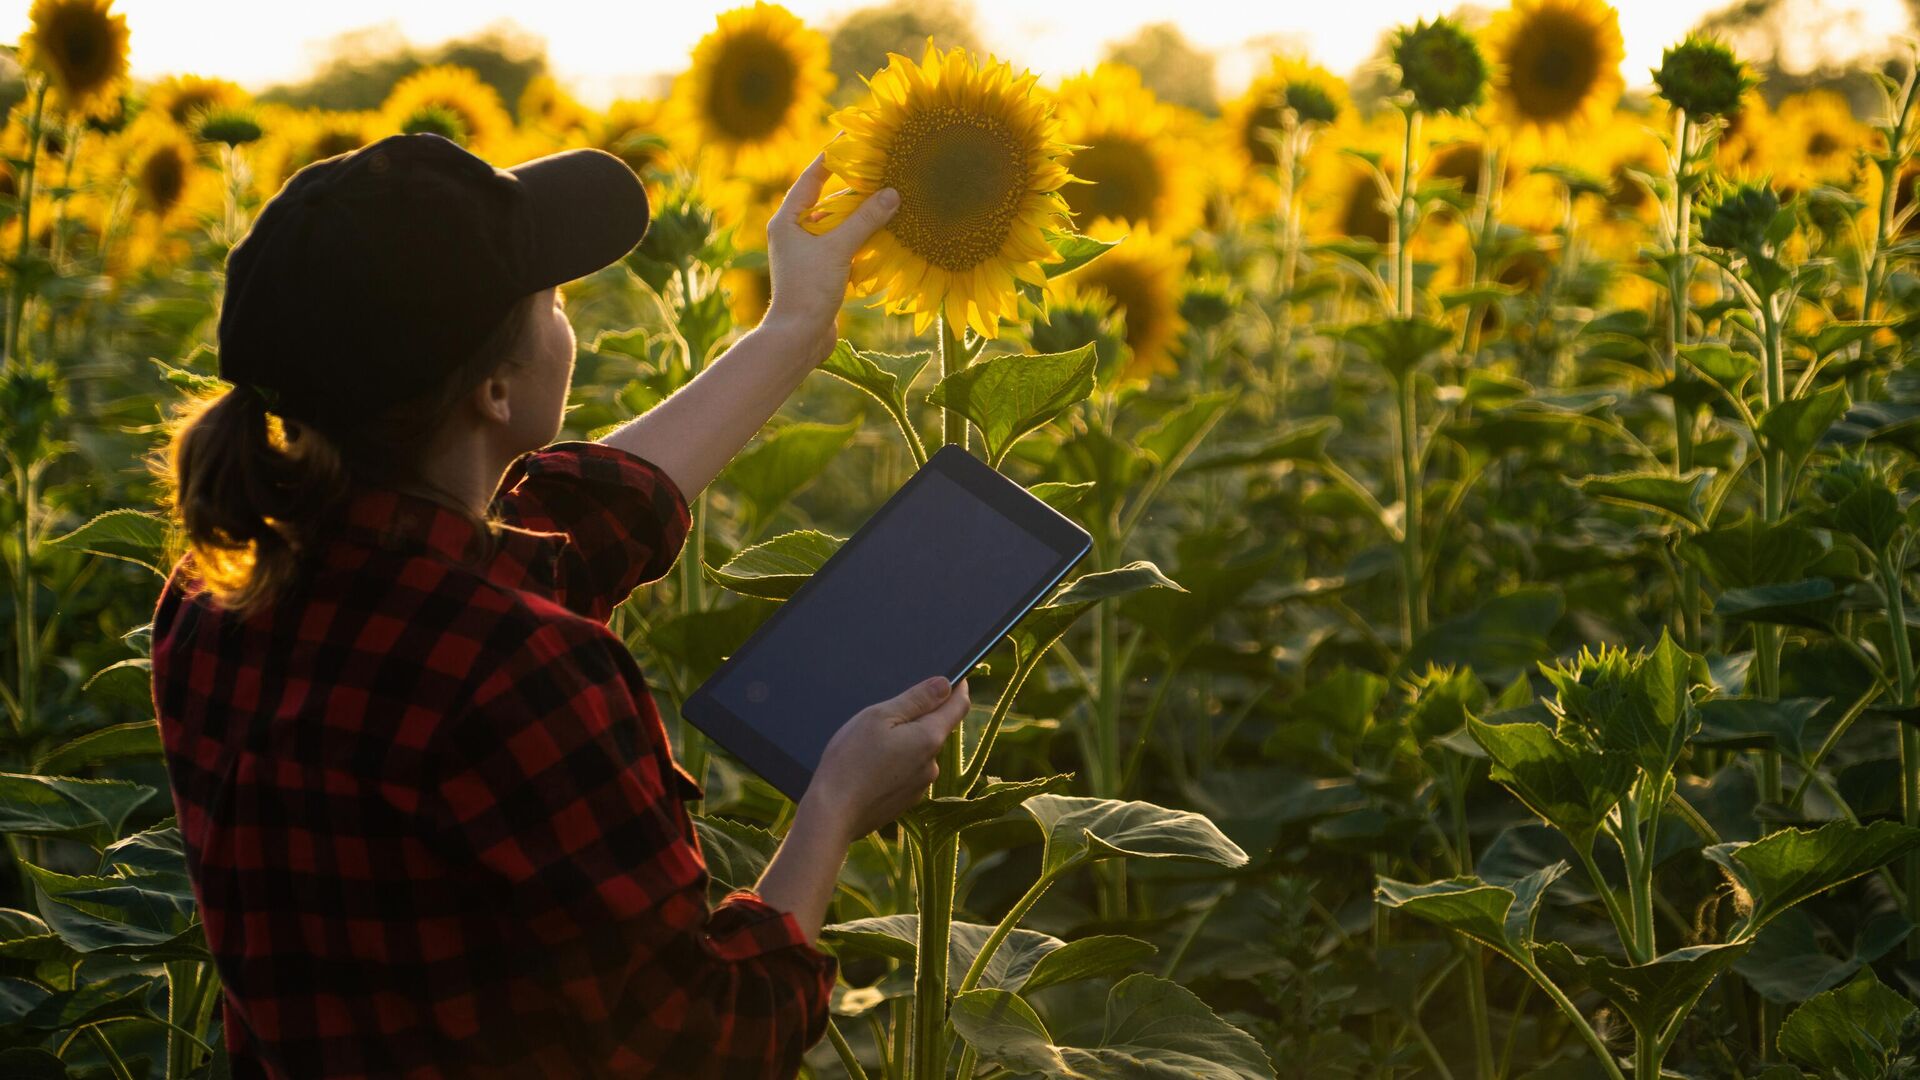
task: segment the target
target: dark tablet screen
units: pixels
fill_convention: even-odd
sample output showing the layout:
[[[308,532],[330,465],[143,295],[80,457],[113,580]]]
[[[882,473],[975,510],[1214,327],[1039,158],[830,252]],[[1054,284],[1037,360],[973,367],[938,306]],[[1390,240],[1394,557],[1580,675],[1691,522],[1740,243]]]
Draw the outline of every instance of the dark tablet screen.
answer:
[[[770,747],[810,776],[829,737],[855,713],[936,674],[957,680],[1083,552],[1061,550],[1059,537],[1045,538],[1001,508],[1027,513],[1025,503],[1073,534],[1079,531],[1017,486],[976,461],[958,464],[1008,491],[990,499],[936,467],[924,468],[720,669],[699,691]],[[742,756],[784,791],[802,781],[763,767],[749,753]],[[688,717],[702,723],[697,701]]]

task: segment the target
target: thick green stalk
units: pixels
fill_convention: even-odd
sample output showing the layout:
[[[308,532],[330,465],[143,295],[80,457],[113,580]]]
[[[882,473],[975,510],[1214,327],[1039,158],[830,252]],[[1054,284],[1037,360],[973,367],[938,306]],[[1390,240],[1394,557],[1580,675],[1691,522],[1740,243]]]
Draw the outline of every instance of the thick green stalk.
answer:
[[[17,538],[18,552],[15,564],[14,590],[17,663],[15,733],[25,733],[31,729],[35,721],[39,641],[36,629],[34,583],[32,569],[37,491],[32,469],[27,463],[15,463],[15,491],[19,501]]]
[[[1668,376],[1677,377],[1681,370],[1677,349],[1688,341],[1690,266],[1691,193],[1686,186],[1686,176],[1692,152],[1693,125],[1685,109],[1677,109],[1674,163],[1670,178],[1674,195],[1672,247],[1675,258],[1669,269],[1670,310],[1666,334]],[[1701,648],[1699,569],[1690,563],[1682,568],[1681,599],[1681,636],[1683,647],[1695,652]],[[1693,468],[1694,407],[1675,398],[1675,472],[1681,476]]]
[[[945,1075],[945,1029],[948,1003],[947,986],[948,954],[958,856],[958,835],[920,839],[916,844],[918,935],[914,991],[914,1019],[910,1074],[913,1080],[942,1080]],[[965,368],[969,362],[961,330],[950,325],[943,314],[939,319],[941,379]],[[937,795],[949,795],[958,789],[963,776],[958,732],[943,743],[938,760],[939,773],[934,789]],[[949,409],[943,417],[942,444],[966,447],[968,437],[965,416]]]
[[[43,77],[36,91],[28,129],[28,149],[19,184],[19,206],[20,238],[17,250],[17,265],[24,268],[31,241],[31,214],[45,100],[50,84]],[[25,277],[16,271],[13,280],[4,342],[0,343],[0,371],[17,358],[26,297]]]
[[[1879,554],[1879,571],[1886,600],[1892,651],[1896,668],[1896,705],[1903,708],[1911,705],[1915,679],[1914,667],[1905,615],[1904,584],[1901,570],[1890,551],[1883,549]],[[1920,823],[1920,734],[1910,724],[1900,724],[1899,729],[1902,818],[1909,827]],[[1910,919],[1920,912],[1920,860],[1908,855],[1903,861],[1902,880]],[[1920,956],[1920,943],[1909,940],[1907,947],[1909,957]]]
[[[1475,1075],[1481,1080],[1492,1080],[1494,1073],[1493,1053],[1483,964],[1484,954],[1478,942],[1458,936],[1458,942],[1463,951],[1463,969],[1467,984],[1467,1001],[1474,1038],[1476,1068]],[[1450,755],[1447,766],[1449,803],[1454,835],[1455,873],[1460,876],[1472,873],[1473,859],[1471,835],[1465,813],[1465,795],[1466,769],[1458,755]]]
[[[1529,964],[1525,969],[1527,973],[1555,1003],[1566,1018],[1571,1022],[1610,1080],[1625,1080],[1611,1052],[1569,998],[1535,965]]]
[[[1419,455],[1416,380],[1414,372],[1408,371],[1396,384],[1395,484],[1403,510],[1401,543],[1403,648],[1410,650],[1427,625],[1427,604],[1424,585],[1424,559],[1422,551],[1422,495],[1418,462]]]

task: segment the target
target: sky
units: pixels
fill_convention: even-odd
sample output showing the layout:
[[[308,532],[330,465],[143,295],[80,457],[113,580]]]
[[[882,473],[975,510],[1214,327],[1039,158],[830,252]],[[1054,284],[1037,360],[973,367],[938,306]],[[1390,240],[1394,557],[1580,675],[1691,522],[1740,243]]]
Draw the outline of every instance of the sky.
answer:
[[[183,71],[228,78],[256,90],[306,74],[326,40],[342,32],[386,23],[417,44],[431,45],[507,18],[546,40],[550,65],[559,79],[589,105],[600,107],[616,96],[646,94],[659,75],[675,73],[718,13],[740,2],[609,2],[605,0],[464,0],[454,3],[407,0],[328,0],[322,3],[262,3],[257,0],[119,0],[113,8],[129,17],[132,73],[139,79]],[[1381,33],[1395,25],[1446,12],[1457,0],[1133,0],[972,0],[986,48],[1051,80],[1097,63],[1104,45],[1152,22],[1173,21],[1190,40],[1219,54],[1217,73],[1222,93],[1237,93],[1275,44],[1303,48],[1324,66],[1345,75],[1371,54]],[[1879,50],[1910,29],[1902,0],[1798,0],[1810,13],[1789,37],[1809,64],[1822,53],[1839,56]],[[1704,14],[1726,6],[1729,0],[1614,0],[1627,47],[1623,70],[1629,86],[1644,86],[1664,47],[1678,40]],[[822,27],[871,0],[784,0],[789,10]],[[0,0],[0,40],[14,41],[26,27],[30,0]]]

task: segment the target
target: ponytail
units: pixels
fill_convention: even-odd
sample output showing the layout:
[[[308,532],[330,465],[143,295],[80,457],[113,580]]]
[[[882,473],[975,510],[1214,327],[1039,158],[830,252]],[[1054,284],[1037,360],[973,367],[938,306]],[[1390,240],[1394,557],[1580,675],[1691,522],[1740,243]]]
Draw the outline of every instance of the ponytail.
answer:
[[[195,564],[196,575],[221,606],[249,615],[274,605],[300,574],[305,553],[357,486],[430,489],[418,466],[442,419],[468,391],[501,366],[522,363],[520,350],[532,328],[538,292],[523,298],[473,355],[430,390],[323,429],[312,423],[282,422],[258,388],[238,383],[223,394],[189,403],[175,418],[170,444],[152,461]],[[429,495],[452,505],[450,497],[427,490]]]
[[[164,472],[172,481],[174,510],[202,580],[221,604],[247,615],[271,605],[297,576],[303,540],[341,504],[348,492],[349,478],[338,451],[312,428],[303,426],[293,443],[257,389],[240,385],[188,409],[167,450]]]

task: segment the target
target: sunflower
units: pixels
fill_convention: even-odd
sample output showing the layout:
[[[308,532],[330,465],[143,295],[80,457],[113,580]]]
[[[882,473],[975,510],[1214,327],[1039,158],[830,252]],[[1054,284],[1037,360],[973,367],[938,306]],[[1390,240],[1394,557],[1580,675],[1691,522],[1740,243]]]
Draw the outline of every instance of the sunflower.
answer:
[[[517,102],[516,115],[520,124],[560,133],[586,128],[592,118],[591,112],[563,88],[551,75],[542,73],[530,80]]]
[[[841,223],[868,196],[887,186],[898,190],[902,202],[890,221],[853,259],[852,288],[858,296],[884,290],[889,313],[914,312],[916,333],[925,331],[943,310],[952,327],[969,326],[988,338],[1016,314],[1016,279],[1043,286],[1042,263],[1059,261],[1048,241],[1047,228],[1064,223],[1067,205],[1059,190],[1071,180],[1065,160],[1070,147],[1058,138],[1058,123],[1031,73],[1015,75],[1007,63],[990,58],[982,67],[961,47],[942,53],[929,39],[922,62],[890,53],[888,66],[870,81],[868,99],[837,111],[830,122],[846,132],[827,147],[827,165],[850,186],[828,198],[809,228],[821,233]]]
[[[1328,70],[1301,58],[1274,55],[1268,70],[1256,76],[1244,93],[1224,106],[1221,118],[1243,163],[1252,167],[1271,167],[1279,164],[1275,144],[1286,124],[1286,111],[1292,109],[1298,122],[1324,125],[1333,121],[1348,108],[1344,84]]]
[[[1772,152],[1772,166],[1781,187],[1801,190],[1824,183],[1846,184],[1859,179],[1858,158],[1866,145],[1868,131],[1855,119],[1846,97],[1826,89],[1791,95],[1779,104],[1766,145]]]
[[[811,162],[815,149],[792,143],[787,157],[775,158],[770,155],[750,169],[744,167],[722,172],[711,161],[704,163],[697,176],[698,185],[710,202],[721,225],[734,227],[737,244],[747,248],[765,248],[767,223],[793,183]]]
[[[1149,380],[1153,375],[1177,372],[1173,349],[1187,325],[1180,312],[1181,280],[1188,256],[1186,248],[1176,246],[1170,238],[1139,227],[1127,233],[1123,242],[1092,262],[1055,280],[1049,287],[1050,296],[1072,303],[1077,293],[1093,292],[1107,295],[1124,322],[1126,343],[1132,358],[1120,374],[1123,379]],[[1103,231],[1105,240],[1117,237],[1117,231]]]
[[[388,130],[441,130],[436,124],[451,117],[466,134],[466,145],[485,148],[507,135],[514,126],[496,91],[469,68],[457,65],[436,65],[421,69],[401,81],[392,89],[379,109]]]
[[[1602,0],[1515,0],[1512,7],[1496,16],[1486,34],[1493,67],[1491,110],[1497,120],[1518,129],[1540,132],[1560,132],[1605,118],[1625,87],[1619,68],[1625,52],[1616,12]]]
[[[648,170],[667,168],[668,154],[663,122],[664,102],[652,99],[617,99],[590,126],[589,145],[605,150],[623,159],[636,174],[645,177]]]
[[[1309,240],[1325,241],[1349,238],[1367,239],[1383,245],[1390,239],[1391,215],[1382,204],[1382,194],[1369,169],[1347,151],[1363,153],[1376,158],[1388,176],[1397,172],[1401,146],[1396,113],[1383,109],[1370,121],[1348,113],[1308,151],[1302,195],[1306,211],[1306,230]]]
[[[308,164],[352,151],[375,140],[379,117],[374,112],[298,109],[272,115],[272,122],[268,124],[269,133],[256,160],[255,173],[266,194],[270,194],[295,173]]]
[[[1069,163],[1075,177],[1086,182],[1070,184],[1061,191],[1082,232],[1107,219],[1183,238],[1199,220],[1201,210],[1197,172],[1199,157],[1184,136],[1182,115],[1143,85],[1138,71],[1123,64],[1103,63],[1092,72],[1065,80],[1055,95],[1062,139],[1076,146]]]
[[[107,119],[120,109],[120,89],[127,79],[129,33],[124,15],[109,13],[112,0],[35,0],[29,12],[29,28],[20,41],[20,60],[25,66],[40,70],[48,77],[51,95],[57,108],[71,116]]]
[[[748,328],[755,326],[764,318],[771,300],[771,280],[769,270],[763,265],[755,268],[731,268],[722,273],[721,280],[726,293],[733,322],[737,327]]]
[[[190,126],[196,113],[206,109],[243,106],[249,102],[250,95],[237,84],[227,80],[187,74],[168,77],[153,87],[148,96],[145,113],[164,115],[175,125],[184,129]]]
[[[700,40],[693,53],[691,67],[675,81],[670,107],[675,130],[691,151],[711,151],[723,167],[762,168],[771,159],[791,156],[791,143],[817,143],[818,120],[836,80],[830,71],[827,40],[783,7],[757,2],[754,6],[721,13],[715,29]]]

